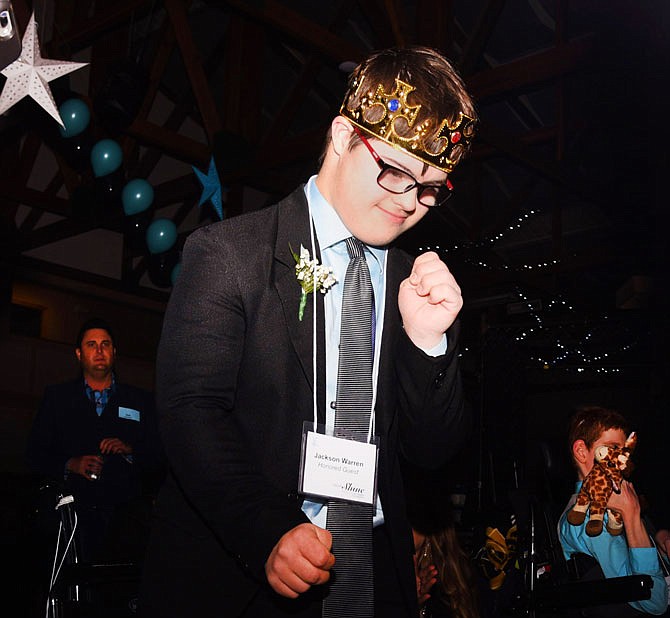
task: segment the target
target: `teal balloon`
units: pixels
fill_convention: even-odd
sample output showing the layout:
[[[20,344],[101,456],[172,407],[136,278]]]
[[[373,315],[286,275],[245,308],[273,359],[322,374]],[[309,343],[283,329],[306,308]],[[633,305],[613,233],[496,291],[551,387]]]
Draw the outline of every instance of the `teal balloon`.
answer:
[[[166,252],[175,244],[177,237],[177,229],[175,225],[171,220],[164,218],[160,218],[154,220],[148,227],[146,233],[146,242],[148,249],[151,254],[158,254]]]
[[[82,133],[88,127],[90,120],[90,111],[88,105],[81,99],[72,98],[64,101],[58,109],[60,115],[65,127],[58,127],[62,137],[67,138],[73,137]]]
[[[174,287],[175,284],[181,268],[181,262],[178,262],[173,268],[171,274],[171,282]]]
[[[115,140],[109,139],[102,139],[95,144],[91,150],[90,159],[95,177],[103,177],[113,172],[119,168],[122,162],[122,151],[120,146]]]
[[[147,210],[153,202],[154,196],[154,190],[150,183],[143,179],[131,179],[123,188],[121,197],[123,208],[125,215],[130,216]]]

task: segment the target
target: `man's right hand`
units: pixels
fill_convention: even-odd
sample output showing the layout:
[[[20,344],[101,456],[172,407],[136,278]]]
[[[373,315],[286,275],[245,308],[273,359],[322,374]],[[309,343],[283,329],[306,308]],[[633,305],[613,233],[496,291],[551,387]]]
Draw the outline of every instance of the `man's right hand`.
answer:
[[[310,523],[304,523],[290,530],[283,535],[272,551],[265,565],[265,571],[268,582],[275,592],[285,597],[294,598],[307,591],[311,586],[323,584],[330,579],[330,570],[335,562],[335,558],[331,552],[332,542],[332,536],[330,532]]]
[[[620,493],[613,492],[608,501],[608,507],[620,513],[623,519],[627,543],[630,548],[651,547],[651,542],[641,518],[641,512],[639,500],[632,483],[626,480],[621,481]]]
[[[83,455],[81,456],[73,457],[69,459],[66,465],[67,470],[73,473],[78,474],[89,480],[96,480],[100,474],[103,464],[103,459],[97,455]]]
[[[622,480],[619,492],[613,492],[608,500],[607,506],[615,511],[621,513],[625,524],[630,521],[640,519],[640,506],[639,499],[634,489],[633,485],[630,481]]]

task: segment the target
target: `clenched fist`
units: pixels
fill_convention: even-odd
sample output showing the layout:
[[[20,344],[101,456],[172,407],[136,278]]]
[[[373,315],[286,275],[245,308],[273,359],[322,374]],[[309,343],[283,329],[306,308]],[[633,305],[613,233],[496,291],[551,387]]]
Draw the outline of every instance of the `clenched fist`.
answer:
[[[312,586],[322,584],[328,581],[330,577],[330,571],[336,560],[331,552],[332,538],[331,532],[309,523],[304,523],[290,530],[282,536],[273,549],[265,565],[266,578],[273,590],[282,596],[290,598],[295,598],[306,591]]]
[[[398,301],[404,328],[411,341],[419,348],[429,349],[438,344],[446,331],[455,320],[463,304],[460,287],[444,262],[432,251],[416,257],[410,276],[401,283],[399,291]]]

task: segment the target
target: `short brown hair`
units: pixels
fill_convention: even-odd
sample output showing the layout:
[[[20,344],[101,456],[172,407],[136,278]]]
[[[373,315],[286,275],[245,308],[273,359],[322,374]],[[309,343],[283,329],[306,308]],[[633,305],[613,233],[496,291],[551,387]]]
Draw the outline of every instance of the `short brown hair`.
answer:
[[[116,347],[115,335],[111,327],[107,321],[99,317],[92,317],[85,321],[81,326],[77,335],[76,342],[76,348],[81,349],[83,339],[87,331],[93,329],[98,329],[105,330],[109,336],[113,346]]]
[[[568,445],[571,452],[573,443],[578,440],[583,440],[589,450],[598,438],[606,431],[610,429],[621,429],[627,436],[629,433],[628,423],[621,413],[615,410],[598,406],[581,406],[570,419],[568,433]]]

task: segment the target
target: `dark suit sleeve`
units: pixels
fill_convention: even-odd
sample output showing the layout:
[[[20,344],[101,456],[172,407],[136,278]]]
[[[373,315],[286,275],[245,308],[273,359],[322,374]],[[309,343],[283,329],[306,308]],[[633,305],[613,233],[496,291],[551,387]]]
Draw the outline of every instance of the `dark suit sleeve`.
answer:
[[[448,348],[446,354],[433,358],[415,346],[403,331],[398,345],[396,366],[399,388],[399,426],[401,452],[406,459],[415,465],[429,469],[436,469],[443,465],[458,451],[470,433],[472,426],[472,421],[464,402],[461,379],[458,363],[458,347],[459,323],[457,320],[447,332]]]
[[[202,228],[192,234],[184,249],[179,279],[173,291],[165,318],[157,361],[157,398],[161,435],[172,472],[187,500],[226,549],[257,574],[263,574],[264,563],[274,545],[286,531],[307,520],[296,501],[278,492],[259,471],[252,456],[253,422],[261,423],[268,410],[240,409],[236,401],[237,381],[244,349],[247,321],[253,319],[253,299],[249,301],[249,288],[255,285],[256,276],[249,256],[230,248],[232,242],[210,228]],[[260,388],[264,377],[260,375],[245,379],[258,379]]]
[[[128,386],[121,386],[122,391],[128,398],[128,404],[141,410],[142,430],[132,442],[133,450],[133,463],[141,469],[142,484],[144,493],[154,496],[164,477],[166,470],[166,460],[158,429],[158,424],[155,400],[153,393],[137,388]]]
[[[66,464],[71,455],[59,447],[58,434],[62,429],[62,422],[58,411],[62,408],[62,400],[55,391],[53,387],[46,387],[41,402],[33,422],[27,443],[26,454],[27,465],[30,471],[37,475],[62,482],[64,478]]]

